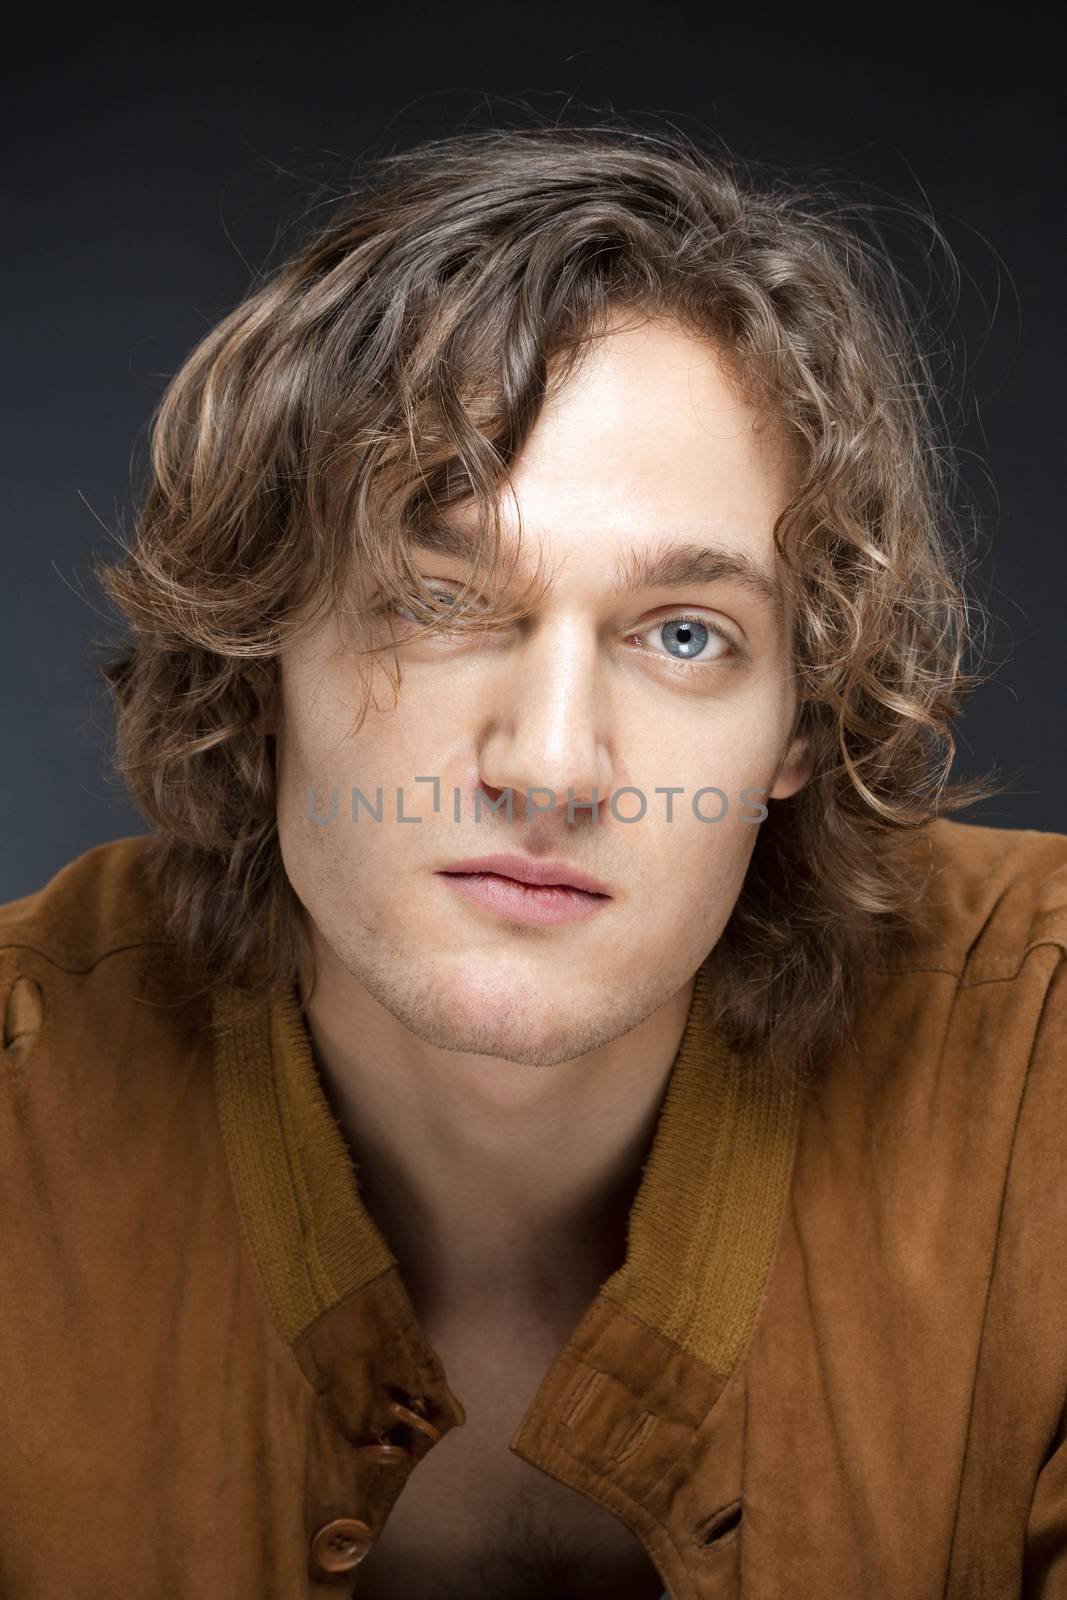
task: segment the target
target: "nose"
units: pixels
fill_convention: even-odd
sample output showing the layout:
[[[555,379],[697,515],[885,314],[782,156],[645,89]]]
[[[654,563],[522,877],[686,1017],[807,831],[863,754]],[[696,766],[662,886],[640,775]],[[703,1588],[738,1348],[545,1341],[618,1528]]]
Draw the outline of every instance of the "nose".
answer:
[[[526,802],[526,790],[551,789],[555,808],[565,812],[569,799],[577,814],[592,817],[604,811],[612,790],[613,766],[605,720],[610,710],[606,703],[606,688],[598,671],[596,642],[576,619],[559,618],[541,625],[491,676],[479,764],[481,782],[491,790],[513,789],[515,815]],[[531,803],[546,813],[552,809],[548,795],[533,793]]]

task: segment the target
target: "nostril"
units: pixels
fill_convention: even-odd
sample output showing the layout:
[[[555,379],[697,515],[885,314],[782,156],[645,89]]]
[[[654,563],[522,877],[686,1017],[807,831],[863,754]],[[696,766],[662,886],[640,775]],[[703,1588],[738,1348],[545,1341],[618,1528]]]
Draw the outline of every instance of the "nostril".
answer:
[[[703,1526],[698,1537],[698,1543],[703,1547],[719,1542],[740,1525],[742,1514],[742,1501],[738,1499],[716,1511]]]

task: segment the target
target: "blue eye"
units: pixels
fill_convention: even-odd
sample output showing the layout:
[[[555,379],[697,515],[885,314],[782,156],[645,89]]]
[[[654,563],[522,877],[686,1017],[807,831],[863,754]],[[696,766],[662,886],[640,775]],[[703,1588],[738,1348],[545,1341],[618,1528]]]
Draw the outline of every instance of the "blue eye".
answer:
[[[407,621],[418,624],[419,620],[408,608],[395,601],[386,601],[371,609],[373,616],[396,615]],[[434,600],[439,601],[442,610],[454,600],[458,591],[448,591],[431,587],[428,591]]]
[[[684,615],[666,619],[649,631],[659,631],[664,645],[678,651],[671,658],[678,661],[696,660],[696,665],[710,665],[718,663],[735,650],[732,642],[723,631],[710,622],[694,617]],[[717,639],[729,648],[703,661],[697,660],[712,639]]]
[[[746,659],[744,647],[735,643],[724,630],[709,620],[690,614],[681,613],[664,619],[628,637],[641,640],[658,631],[667,653],[665,658],[677,664],[689,663],[698,668],[719,667],[737,658]],[[375,617],[391,616],[417,627],[435,619],[435,605],[423,606],[417,601],[413,602],[421,615],[415,615],[412,610],[396,601],[385,601],[371,609]],[[454,602],[461,590],[434,586],[426,589],[432,600],[443,611]],[[705,654],[712,640],[717,640],[721,648],[716,652]],[[470,615],[469,610],[465,608],[463,615]]]
[[[711,636],[710,631],[699,622],[688,619],[670,620],[661,627],[662,640],[669,645],[677,645],[682,656],[687,659],[700,653]]]

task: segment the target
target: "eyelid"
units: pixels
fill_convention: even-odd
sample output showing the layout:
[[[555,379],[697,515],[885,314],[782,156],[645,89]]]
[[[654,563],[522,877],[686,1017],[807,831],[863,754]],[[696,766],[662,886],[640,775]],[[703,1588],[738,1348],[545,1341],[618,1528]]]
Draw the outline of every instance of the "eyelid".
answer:
[[[459,596],[462,591],[458,586],[451,592],[446,593],[450,586],[446,583],[440,583],[430,580],[424,584],[429,591],[432,599],[439,602],[442,606],[451,605]],[[368,605],[370,612],[375,615],[406,609],[399,600],[386,599],[379,590],[372,598]],[[415,597],[411,597],[413,603],[417,603]]]
[[[736,658],[747,662],[751,658],[747,646],[710,617],[698,606],[683,605],[660,608],[659,614],[645,627],[628,630],[630,635],[643,635],[670,621],[697,621],[725,643]],[[425,586],[438,597],[445,592],[444,604],[451,604],[462,592],[463,585],[456,580],[424,579]],[[721,665],[723,657],[704,662],[694,661],[688,663],[696,667]],[[687,665],[686,659],[664,656],[666,660],[675,662],[679,665]]]
[[[674,607],[666,606],[658,608],[662,614],[659,620],[663,621],[687,618],[698,620],[703,624],[711,626],[705,612],[699,605],[689,606],[683,603]],[[428,588],[449,590],[448,598],[449,602],[456,599],[462,592],[463,585],[457,580],[445,579],[423,579]],[[716,623],[713,627],[735,648],[741,649],[742,645]],[[650,626],[658,625],[653,622]]]
[[[743,643],[735,638],[721,625],[695,608],[684,606],[668,608],[646,628],[634,629],[633,633],[641,636],[671,621],[696,621],[710,633],[722,640],[729,648],[730,656],[713,658],[707,661],[698,661],[688,658],[688,664],[698,667],[721,666],[732,657],[744,661],[749,661],[749,651]],[[686,666],[687,658],[666,656],[667,661]]]

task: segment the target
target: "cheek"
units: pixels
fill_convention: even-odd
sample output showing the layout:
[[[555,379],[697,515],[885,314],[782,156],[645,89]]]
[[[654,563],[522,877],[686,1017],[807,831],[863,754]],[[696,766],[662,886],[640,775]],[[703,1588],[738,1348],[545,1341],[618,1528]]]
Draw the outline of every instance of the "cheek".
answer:
[[[314,734],[307,721],[294,714],[291,708],[287,706],[278,733],[276,749],[276,770],[279,811],[284,811],[290,819],[294,809],[303,810],[308,785],[320,785],[322,781],[314,757]]]
[[[669,748],[648,756],[648,821],[634,828],[649,826],[649,842],[643,846],[652,859],[651,871],[663,881],[679,888],[689,882],[697,895],[732,904],[744,879],[768,801],[777,755],[767,731],[772,719],[732,716],[724,729],[725,713],[713,737],[672,740]],[[667,821],[668,796],[653,790],[666,784],[683,790],[671,796],[671,822]]]
[[[656,786],[682,787],[685,791],[674,799],[675,811],[686,811],[700,789],[719,789],[726,797],[729,808],[722,827],[741,809],[750,814],[760,800],[765,801],[777,771],[778,753],[778,722],[770,708],[713,708],[708,718],[701,718],[657,745],[654,739],[644,739],[639,766],[648,776],[649,797]],[[724,804],[720,797],[710,792],[698,802],[701,813],[713,818]],[[741,798],[745,790],[759,791],[747,805]],[[664,812],[665,796],[655,795],[658,809]],[[706,833],[711,827],[696,823]]]
[[[397,790],[402,790],[402,813],[409,818],[428,809],[429,787],[413,783],[413,774],[437,770],[426,762],[435,745],[432,730],[424,728],[422,720],[394,712],[375,712],[372,706],[360,726],[356,726],[358,709],[322,692],[301,711],[290,708],[279,729],[276,760],[278,825],[294,847],[302,840],[313,853],[360,858],[363,845],[373,839],[381,846],[389,836],[387,821],[397,813]],[[401,845],[410,845],[414,827],[396,829]],[[353,795],[363,795],[357,806],[363,830],[353,824]],[[373,823],[367,819],[381,806],[383,822]],[[311,810],[329,821],[316,821]]]
[[[667,822],[664,797],[656,795],[655,820],[646,847],[655,859],[653,874],[666,884],[700,883],[703,890],[733,882],[738,873],[743,875],[760,827],[759,795],[743,801],[740,791],[732,791],[724,785],[699,785],[674,798],[672,820]]]

